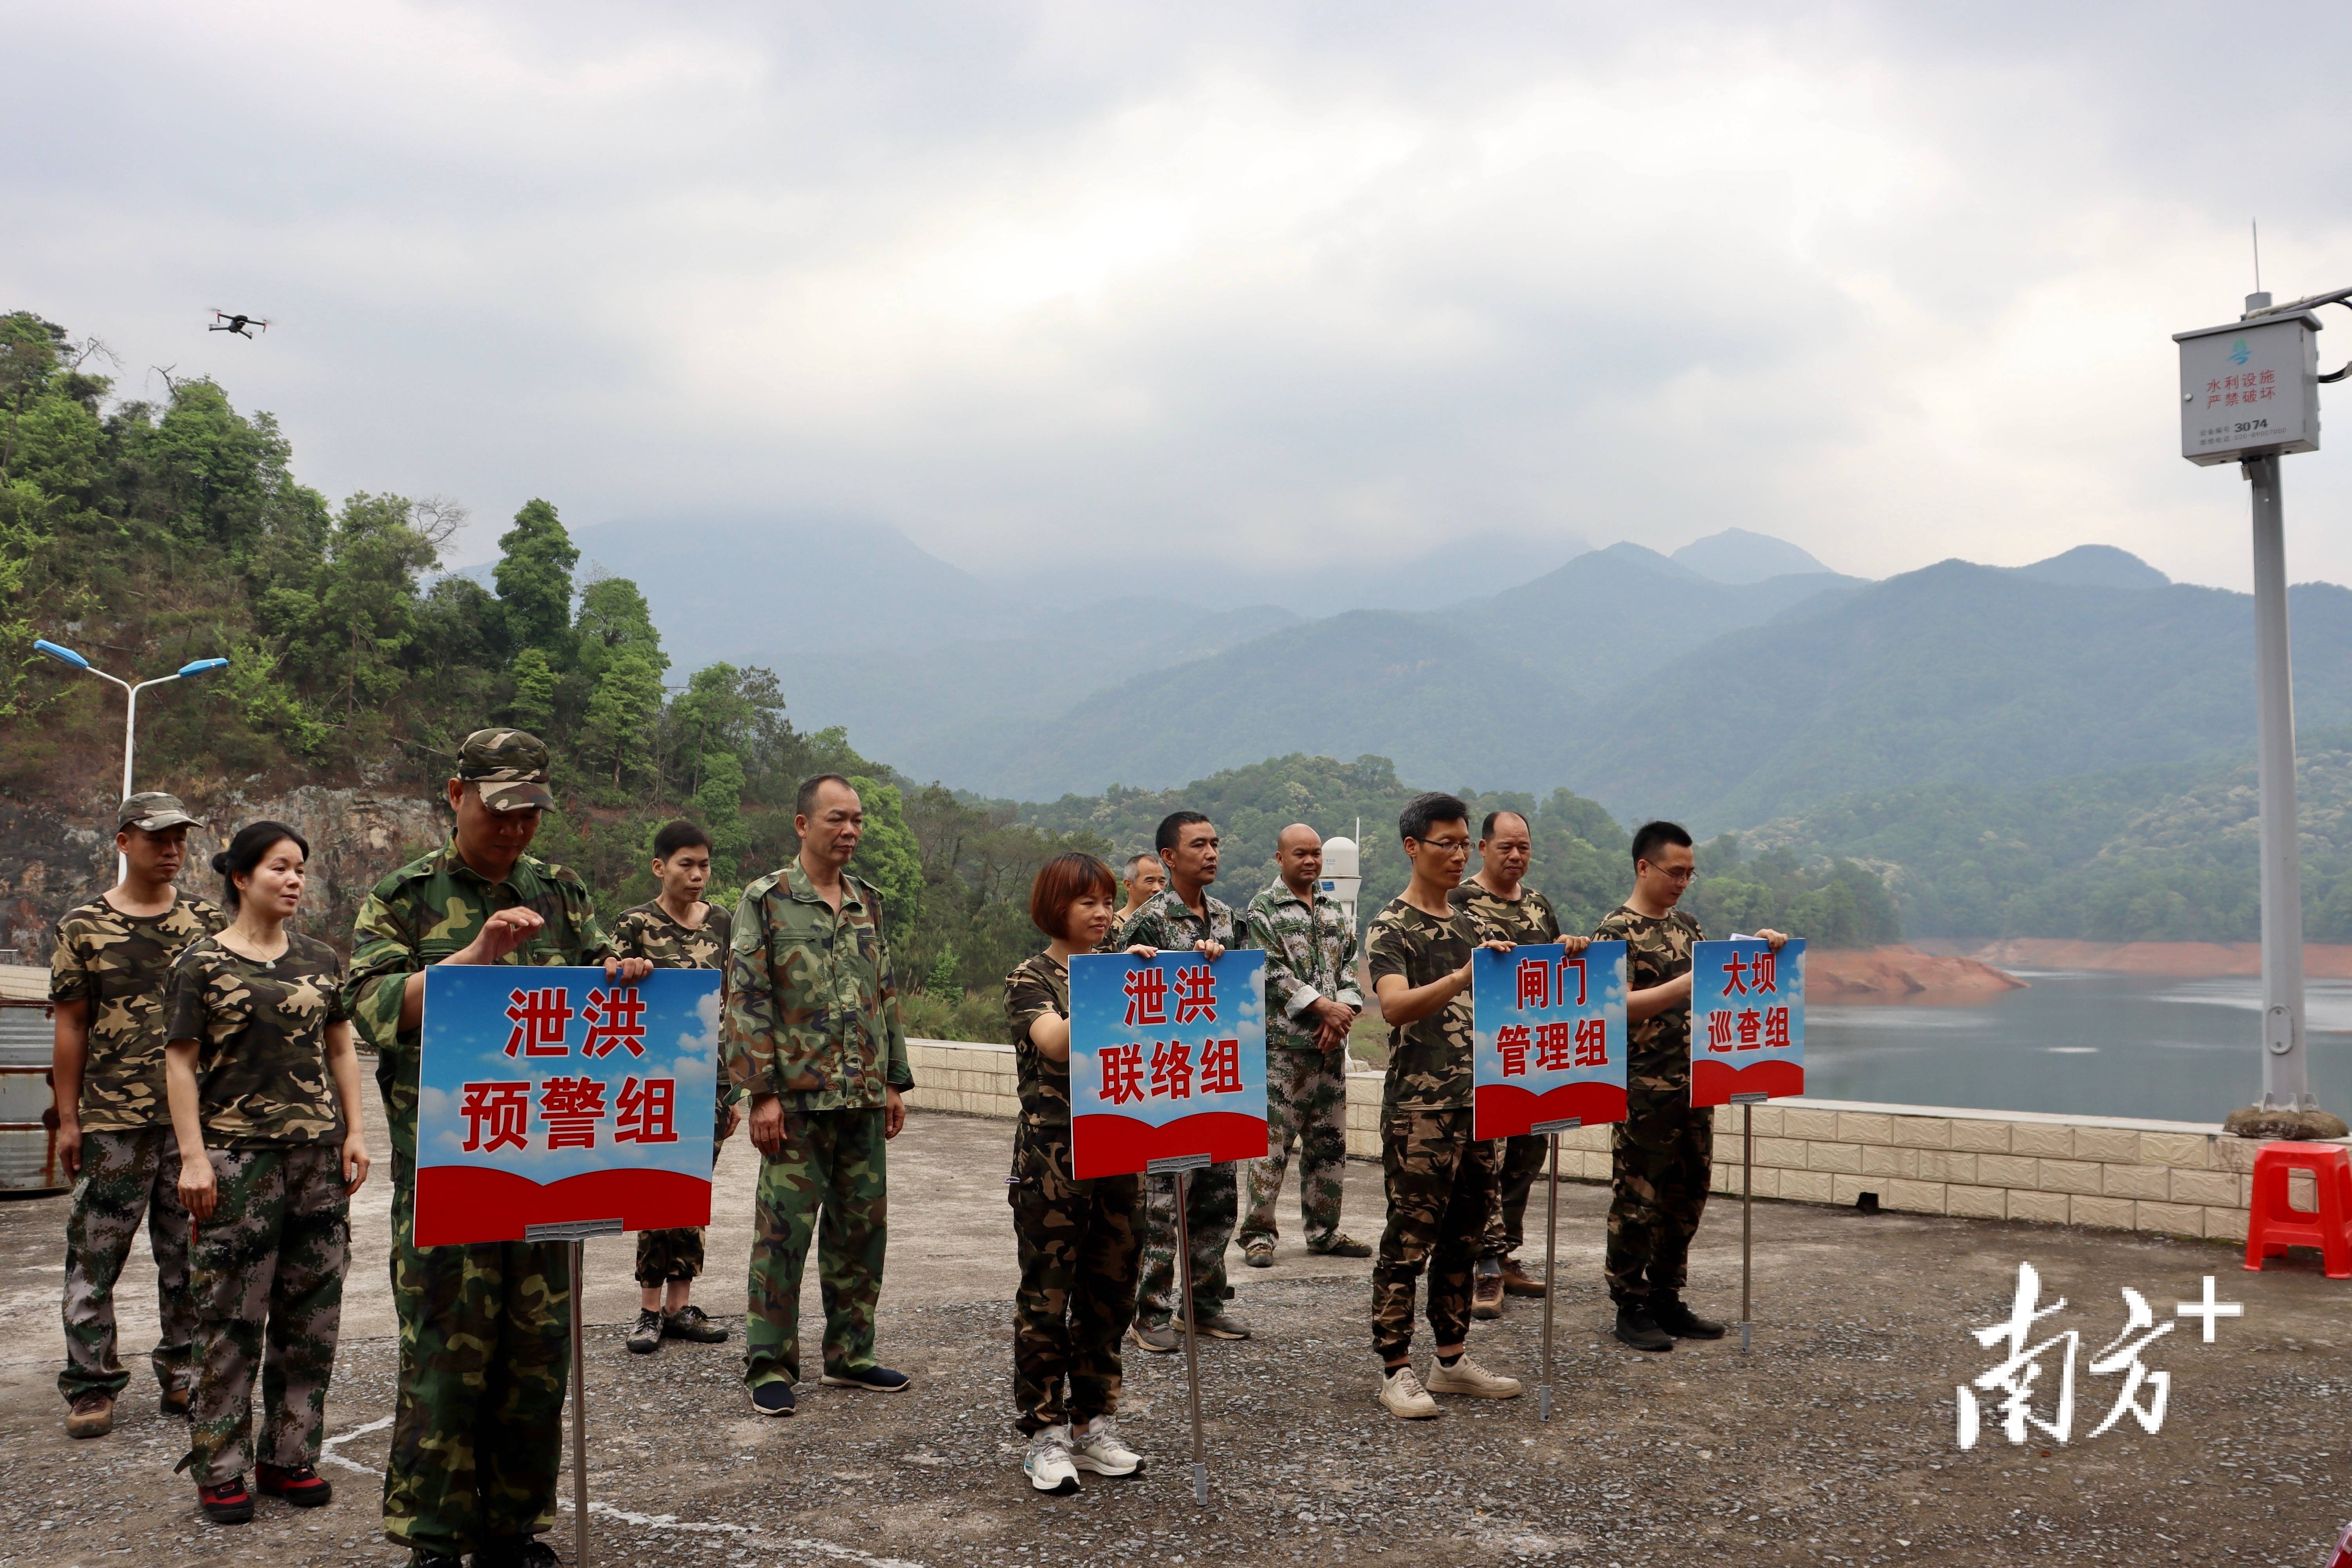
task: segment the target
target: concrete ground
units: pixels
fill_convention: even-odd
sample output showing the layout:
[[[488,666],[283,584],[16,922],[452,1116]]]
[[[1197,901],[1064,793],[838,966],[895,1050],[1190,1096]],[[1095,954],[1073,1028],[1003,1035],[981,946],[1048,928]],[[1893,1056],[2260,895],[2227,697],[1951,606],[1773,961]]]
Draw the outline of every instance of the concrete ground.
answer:
[[[1562,1186],[1553,1420],[1538,1419],[1541,1303],[1514,1300],[1504,1321],[1476,1327],[1474,1354],[1531,1385],[1517,1402],[1448,1401],[1443,1420],[1403,1425],[1375,1405],[1365,1263],[1311,1258],[1287,1240],[1269,1271],[1232,1264],[1237,1310],[1260,1330],[1251,1342],[1206,1344],[1201,1360],[1211,1503],[1192,1503],[1182,1359],[1130,1352],[1123,1429],[1153,1463],[1146,1476],[1052,1500],[1027,1489],[1008,1417],[1013,1243],[1003,1196],[1007,1124],[919,1112],[893,1150],[894,1234],[879,1330],[883,1359],[915,1374],[910,1392],[887,1397],[804,1385],[794,1419],[755,1417],[738,1383],[740,1342],[630,1358],[620,1342],[636,1307],[626,1240],[589,1247],[589,1450],[593,1562],[893,1567],[1060,1562],[1217,1564],[1406,1561],[1422,1565],[1538,1560],[1597,1568],[1706,1562],[1782,1564],[2318,1563],[2352,1511],[2352,1282],[2326,1280],[2307,1253],[2252,1276],[2230,1247],[2187,1240],[1764,1203],[1755,1206],[1755,1346],[1698,1342],[1644,1357],[1612,1341],[1600,1273],[1605,1189]],[[329,1425],[334,1504],[310,1515],[265,1500],[250,1526],[208,1527],[173,1466],[184,1439],[158,1412],[144,1358],[155,1332],[152,1265],[135,1260],[122,1286],[124,1343],[135,1375],[108,1439],[67,1440],[54,1388],[64,1199],[0,1204],[1,1563],[396,1563],[378,1531],[377,1493],[397,1370],[386,1275],[386,1189],[372,1182],[355,1205],[355,1258]],[[2035,1333],[2081,1332],[2073,1442],[2011,1446],[1993,1414],[1972,1452],[1956,1446],[1954,1390],[1996,1361],[1969,1332],[2005,1320],[2021,1260],[2070,1304]],[[2142,1357],[2173,1380],[2158,1435],[2126,1417],[2096,1437],[2123,1379],[2088,1371],[2125,1322],[2124,1286],[2177,1327]],[[740,1134],[722,1157],[705,1307],[739,1323],[755,1156]],[[1694,1253],[1692,1299],[1716,1316],[1738,1315],[1739,1210],[1717,1199]],[[2173,1305],[2200,1299],[2203,1277],[2246,1310],[2206,1344]],[[1346,1226],[1370,1240],[1381,1213],[1377,1169],[1349,1166]],[[2041,1413],[2062,1371],[2063,1347],[2043,1357]],[[572,1559],[568,1512],[551,1539]]]

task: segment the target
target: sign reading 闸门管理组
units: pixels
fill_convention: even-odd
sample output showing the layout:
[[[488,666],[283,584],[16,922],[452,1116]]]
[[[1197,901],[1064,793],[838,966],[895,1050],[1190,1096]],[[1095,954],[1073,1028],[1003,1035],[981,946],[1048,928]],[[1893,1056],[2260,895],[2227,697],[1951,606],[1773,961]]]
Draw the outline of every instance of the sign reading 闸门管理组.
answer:
[[[1790,1097],[1803,1093],[1803,978],[1805,942],[1790,938],[1777,952],[1764,940],[1744,937],[1694,944],[1691,1013],[1691,1102],[1694,1107],[1723,1105],[1745,1096]]]
[[[2195,464],[2210,465],[2269,454],[2306,452],[2318,449],[2317,317],[2306,310],[2174,335],[2180,354],[2182,456]]]
[[[1507,952],[1481,947],[1473,953],[1474,1137],[1480,1140],[1519,1135],[1565,1121],[1589,1125],[1622,1121],[1626,1114],[1625,1003],[1627,954],[1622,942],[1603,942],[1570,957],[1561,943],[1515,946]]]
[[[1232,950],[1212,962],[1192,952],[1165,952],[1148,961],[1126,954],[1076,954],[1071,961],[1070,1085],[1073,1174],[1079,1179],[1143,1172],[1155,1161],[1192,1158],[1219,1163],[1265,1156],[1265,954],[1255,950]]]
[[[419,1069],[415,1241],[421,1246],[523,1239],[528,1226],[558,1222],[619,1219],[628,1230],[705,1225],[709,1219],[721,976],[710,970],[656,969],[634,985],[607,984],[603,968],[444,964],[426,970]]]

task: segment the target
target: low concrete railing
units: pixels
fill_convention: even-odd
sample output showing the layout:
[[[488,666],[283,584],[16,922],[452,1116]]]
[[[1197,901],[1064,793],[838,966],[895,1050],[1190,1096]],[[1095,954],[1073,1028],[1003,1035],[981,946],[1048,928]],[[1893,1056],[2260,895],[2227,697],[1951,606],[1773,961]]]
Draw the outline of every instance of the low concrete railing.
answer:
[[[1754,1108],[1756,1195],[1847,1205],[1872,1191],[1885,1208],[1918,1213],[2088,1226],[2243,1241],[2255,1142],[2228,1136],[2215,1124],[1797,1099]],[[918,1039],[909,1046],[919,1108],[1011,1119],[1018,1106],[1013,1052],[1006,1046]],[[1358,1070],[1349,1079],[1348,1148],[1353,1157],[1378,1158],[1381,1074]],[[1603,1126],[1563,1135],[1560,1173],[1582,1181],[1607,1181],[1611,1167],[1609,1130]],[[1737,1112],[1717,1118],[1714,1189],[1737,1194],[1740,1180]],[[2312,1206],[2307,1179],[2293,1194],[2298,1206]]]

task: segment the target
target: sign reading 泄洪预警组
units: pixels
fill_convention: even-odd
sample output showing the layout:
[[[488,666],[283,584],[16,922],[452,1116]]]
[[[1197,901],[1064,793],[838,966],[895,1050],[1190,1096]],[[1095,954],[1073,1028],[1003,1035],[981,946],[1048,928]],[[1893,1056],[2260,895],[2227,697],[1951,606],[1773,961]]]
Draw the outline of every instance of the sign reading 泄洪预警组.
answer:
[[[1073,1174],[1079,1179],[1144,1172],[1158,1161],[1190,1159],[1216,1163],[1265,1156],[1265,953],[1244,949],[1227,951],[1213,963],[1196,952],[1170,951],[1147,960],[1123,953],[1075,955],[1071,961],[1070,1084]]]
[[[1789,1097],[1803,1093],[1803,978],[1805,942],[1790,938],[1777,952],[1762,939],[1738,937],[1694,944],[1691,1013],[1691,1102],[1694,1107],[1721,1106],[1748,1096]]]
[[[1565,1122],[1591,1125],[1622,1121],[1626,1115],[1626,952],[1622,942],[1601,942],[1571,957],[1561,943],[1518,945],[1507,952],[1482,947],[1473,953],[1474,1138],[1480,1140],[1522,1135]]]
[[[2321,324],[2313,311],[2292,311],[2174,335],[2179,346],[2182,456],[2195,464],[2211,465],[2273,453],[2316,451],[2319,433],[2316,334]]]
[[[618,1219],[627,1230],[700,1226],[709,1221],[719,1019],[719,973],[711,970],[656,969],[634,985],[609,984],[602,968],[445,964],[427,969],[421,1037],[415,1232],[418,1246],[519,1240],[532,1225]]]

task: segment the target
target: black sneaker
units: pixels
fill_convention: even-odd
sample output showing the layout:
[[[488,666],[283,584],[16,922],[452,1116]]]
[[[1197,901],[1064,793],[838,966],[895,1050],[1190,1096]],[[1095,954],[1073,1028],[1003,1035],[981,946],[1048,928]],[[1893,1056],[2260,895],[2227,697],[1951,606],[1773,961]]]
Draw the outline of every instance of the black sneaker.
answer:
[[[1654,1320],[1646,1304],[1629,1302],[1620,1305],[1613,1331],[1615,1337],[1631,1347],[1646,1352],[1668,1352],[1674,1348],[1674,1341]]]
[[[539,1538],[534,1537],[509,1537],[478,1547],[473,1557],[474,1568],[557,1568],[562,1561],[551,1547]]]
[[[906,1373],[877,1365],[836,1373],[828,1371],[821,1375],[821,1384],[827,1386],[856,1388],[871,1392],[902,1392],[908,1386],[911,1381]]]
[[[1653,1299],[1650,1316],[1658,1327],[1675,1339],[1718,1340],[1725,1336],[1727,1325],[1696,1315],[1676,1295]]]
[[[257,1467],[255,1487],[261,1494],[278,1496],[297,1508],[323,1507],[332,1499],[331,1485],[310,1466],[280,1467],[262,1461]]]
[[[751,1402],[756,1412],[767,1416],[788,1416],[793,1414],[796,1406],[796,1397],[792,1384],[782,1380],[761,1385],[751,1392]]]
[[[654,1309],[642,1309],[625,1342],[627,1350],[632,1353],[649,1354],[657,1352],[664,1335],[664,1319],[660,1311]]]
[[[254,1514],[253,1501],[241,1475],[226,1483],[215,1485],[200,1484],[198,1489],[200,1509],[206,1518],[216,1524],[236,1524],[249,1521]]]
[[[661,1332],[664,1337],[705,1344],[724,1342],[730,1336],[728,1329],[710,1321],[698,1307],[689,1304],[663,1319]]]

